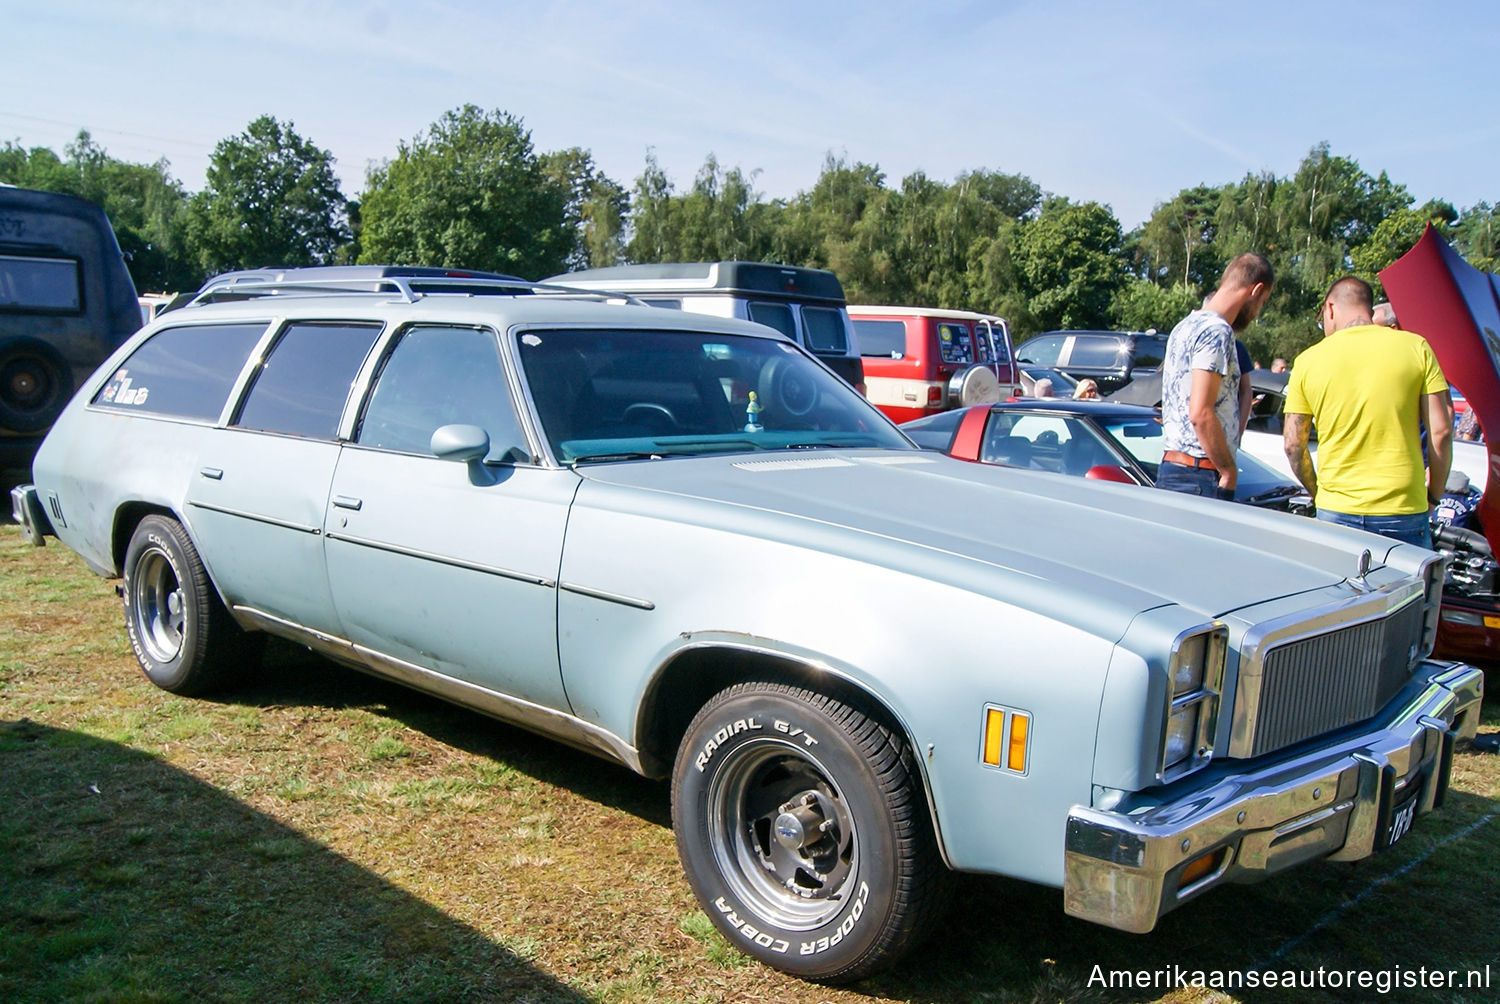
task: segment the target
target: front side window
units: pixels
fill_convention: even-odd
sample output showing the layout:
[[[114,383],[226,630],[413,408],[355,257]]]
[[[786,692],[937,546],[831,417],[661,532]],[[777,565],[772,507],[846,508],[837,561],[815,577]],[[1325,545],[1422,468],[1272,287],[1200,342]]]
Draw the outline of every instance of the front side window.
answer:
[[[266,330],[266,323],[193,325],[163,329],[139,346],[111,376],[92,403],[109,409],[142,412],[215,422],[223,410],[229,394],[252,349]]]
[[[483,427],[492,443],[486,459],[499,462],[529,455],[506,382],[496,334],[490,329],[431,325],[412,327],[403,332],[381,369],[355,438],[362,445],[407,453],[430,455],[432,434],[444,425],[462,424]]]
[[[1022,343],[1017,352],[1020,361],[1046,366],[1055,366],[1059,360],[1065,336],[1038,336]]]
[[[378,324],[362,323],[290,323],[275,343],[254,381],[234,425],[240,427],[319,439],[335,439],[349,390],[382,327]]]
[[[79,263],[76,259],[9,255],[0,255],[0,309],[8,310],[76,313],[82,309],[82,294]]]
[[[851,446],[912,448],[863,397],[793,344],[769,338],[687,331],[569,329],[527,331],[518,336],[520,358],[532,400],[555,456],[562,462],[661,458],[667,456]]]
[[[847,342],[843,312],[828,308],[804,306],[802,310],[803,321],[807,331],[807,347],[815,352],[823,353],[844,354],[847,350]]]
[[[765,302],[751,302],[748,306],[749,320],[771,327],[794,341],[796,340],[796,330],[795,321],[790,307],[786,304]]]
[[[1082,477],[1090,468],[1101,465],[1118,465],[1121,459],[1086,419],[1063,414],[1035,412],[995,412],[988,423],[981,449],[981,461],[1003,465],[1045,470]]]
[[[906,350],[906,328],[904,322],[897,320],[854,320],[853,323],[861,355],[865,357],[895,359],[904,358]]]

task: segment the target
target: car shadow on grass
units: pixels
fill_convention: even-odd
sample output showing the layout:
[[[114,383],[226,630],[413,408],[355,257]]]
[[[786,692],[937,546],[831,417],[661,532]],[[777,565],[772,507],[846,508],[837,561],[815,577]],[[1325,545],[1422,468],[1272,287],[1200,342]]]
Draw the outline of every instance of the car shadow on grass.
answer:
[[[7,1001],[108,1000],[112,1001],[287,1000],[580,1002],[588,1000],[474,930],[310,839],[154,757],[92,736],[22,721],[0,721],[0,997]]]
[[[508,764],[538,780],[568,789],[580,796],[661,826],[670,827],[670,799],[664,783],[640,777],[626,768],[526,730],[404,686],[339,665],[307,649],[278,639],[270,639],[260,671],[247,682],[211,699],[260,707],[272,705],[371,709],[454,748]]]

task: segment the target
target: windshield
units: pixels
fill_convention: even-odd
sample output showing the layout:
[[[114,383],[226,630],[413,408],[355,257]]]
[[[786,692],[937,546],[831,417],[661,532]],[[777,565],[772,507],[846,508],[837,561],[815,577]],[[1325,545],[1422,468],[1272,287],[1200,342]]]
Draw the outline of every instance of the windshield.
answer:
[[[877,410],[845,383],[792,344],[778,339],[686,331],[568,329],[525,332],[519,336],[519,358],[547,440],[559,461],[566,463],[734,452],[829,447],[913,448]]]
[[[1100,423],[1111,436],[1133,456],[1154,482],[1164,449],[1162,426],[1157,418],[1144,416],[1140,418],[1114,419]],[[1236,455],[1238,477],[1235,495],[1240,499],[1257,497],[1269,492],[1284,489],[1297,490],[1297,486],[1274,469],[1243,450],[1237,450]]]

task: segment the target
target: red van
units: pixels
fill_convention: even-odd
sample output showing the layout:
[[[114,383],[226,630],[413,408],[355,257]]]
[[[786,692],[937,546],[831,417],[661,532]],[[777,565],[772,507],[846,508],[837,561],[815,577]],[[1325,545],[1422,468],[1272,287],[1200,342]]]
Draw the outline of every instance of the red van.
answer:
[[[867,398],[896,423],[909,421],[957,407],[994,402],[1020,393],[1019,378],[1007,323],[997,316],[961,310],[944,310],[935,308],[851,305],[847,308],[856,334],[863,363]]]

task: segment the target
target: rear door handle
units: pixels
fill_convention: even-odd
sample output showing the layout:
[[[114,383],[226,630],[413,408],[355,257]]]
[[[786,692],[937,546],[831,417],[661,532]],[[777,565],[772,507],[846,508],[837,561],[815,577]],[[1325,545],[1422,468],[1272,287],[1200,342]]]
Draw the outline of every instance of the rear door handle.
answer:
[[[210,467],[204,467],[200,469],[200,475],[205,478],[215,480],[221,480],[224,473],[222,469]]]
[[[362,500],[354,497],[339,495],[332,496],[332,505],[336,507],[358,511],[362,508]]]

